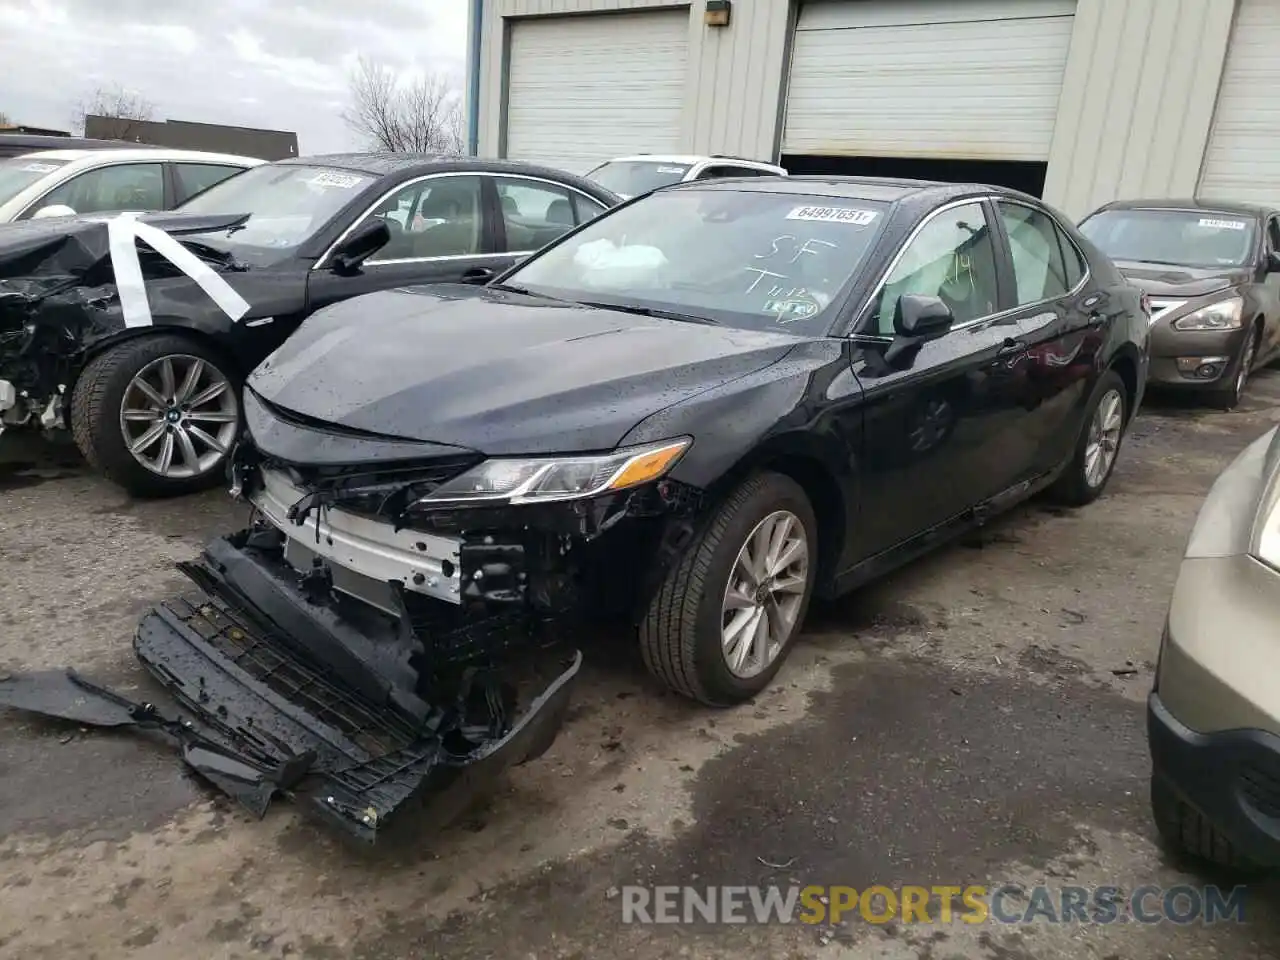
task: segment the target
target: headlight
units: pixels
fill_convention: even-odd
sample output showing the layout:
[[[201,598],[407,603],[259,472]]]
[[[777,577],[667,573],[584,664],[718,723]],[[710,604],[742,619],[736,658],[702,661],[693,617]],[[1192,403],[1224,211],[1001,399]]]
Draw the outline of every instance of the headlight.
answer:
[[[487,460],[442,485],[416,503],[425,504],[500,502],[512,504],[540,503],[585,498],[638,486],[659,479],[672,468],[693,441],[686,437],[653,444],[619,449],[606,454],[547,458],[498,458]]]
[[[1239,297],[1233,297],[1202,308],[1176,320],[1172,325],[1174,329],[1182,331],[1213,331],[1239,329],[1242,325],[1243,299]]]

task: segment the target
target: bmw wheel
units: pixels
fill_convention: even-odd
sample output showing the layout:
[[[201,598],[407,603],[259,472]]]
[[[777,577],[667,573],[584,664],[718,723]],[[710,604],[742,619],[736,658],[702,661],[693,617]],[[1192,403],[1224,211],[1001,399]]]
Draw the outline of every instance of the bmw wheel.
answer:
[[[178,336],[167,335],[129,340],[92,359],[77,382],[72,398],[71,425],[76,442],[89,463],[136,496],[159,497],[178,495],[214,486],[225,480],[225,460],[233,445],[241,422],[239,383],[228,363],[198,341]]]
[[[815,581],[818,554],[815,516],[804,490],[790,478],[776,473],[761,473],[747,480],[726,499],[705,529],[669,574],[651,603],[640,629],[641,649],[649,671],[677,692],[711,705],[729,705],[747,701],[767,687],[789,653],[805,617]]]

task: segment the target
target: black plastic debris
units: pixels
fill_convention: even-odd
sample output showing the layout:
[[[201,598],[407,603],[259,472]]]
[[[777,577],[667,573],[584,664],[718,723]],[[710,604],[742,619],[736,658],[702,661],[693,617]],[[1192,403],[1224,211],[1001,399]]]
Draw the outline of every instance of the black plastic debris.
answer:
[[[306,811],[370,844],[414,806],[428,801],[426,815],[437,821],[448,819],[506,769],[540,756],[552,744],[567,713],[570,690],[581,664],[581,653],[551,646],[525,649],[520,665],[544,667],[553,660],[553,678],[531,696],[513,679],[510,660],[476,637],[424,637],[411,625],[385,624],[385,631],[358,630],[334,609],[335,601],[319,602],[240,538],[216,539],[199,560],[180,566],[202,589],[199,595],[167,601],[144,614],[134,640],[135,655],[161,684],[171,704],[136,703],[68,671],[16,674],[0,680],[0,705],[95,727],[157,731],[171,739],[186,765],[259,818],[277,795],[297,800]]]

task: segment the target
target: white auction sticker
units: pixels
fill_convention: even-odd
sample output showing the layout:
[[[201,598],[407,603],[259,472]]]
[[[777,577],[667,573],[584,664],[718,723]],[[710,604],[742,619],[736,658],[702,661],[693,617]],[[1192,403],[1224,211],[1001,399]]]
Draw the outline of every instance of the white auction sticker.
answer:
[[[684,174],[687,168],[683,167],[661,166],[656,168],[658,173],[671,174]]]
[[[327,171],[319,173],[307,182],[314,186],[325,187],[333,187],[348,189],[362,184],[366,178],[360,176]]]
[[[803,206],[793,209],[785,218],[789,220],[844,223],[853,225],[864,226],[872,223],[877,216],[876,211],[854,208],[811,206]]]
[[[1248,226],[1247,222],[1242,221],[1211,218],[1201,218],[1198,223],[1201,226],[1220,229],[1241,230],[1245,230]]]
[[[23,172],[48,173],[58,169],[57,165],[38,162],[33,162],[27,164],[21,168]]]

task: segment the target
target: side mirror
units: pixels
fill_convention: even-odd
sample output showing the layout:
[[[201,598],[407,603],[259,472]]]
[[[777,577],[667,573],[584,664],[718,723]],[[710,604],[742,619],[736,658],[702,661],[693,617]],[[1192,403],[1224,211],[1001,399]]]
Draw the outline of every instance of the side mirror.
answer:
[[[72,208],[68,206],[60,204],[53,204],[41,208],[32,215],[32,219],[42,219],[50,217],[67,216],[74,216],[77,212]]]
[[[1266,268],[1267,272],[1272,273],[1280,272],[1280,251],[1268,251],[1266,262]]]
[[[920,342],[936,339],[948,333],[954,322],[954,316],[946,303],[937,297],[913,294],[904,294],[897,301],[894,317],[894,330],[898,337]]]
[[[376,217],[364,222],[350,234],[332,256],[331,265],[334,271],[343,275],[347,275],[358,272],[363,262],[389,242],[391,238],[390,230],[385,221]]]

